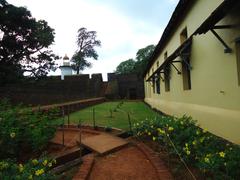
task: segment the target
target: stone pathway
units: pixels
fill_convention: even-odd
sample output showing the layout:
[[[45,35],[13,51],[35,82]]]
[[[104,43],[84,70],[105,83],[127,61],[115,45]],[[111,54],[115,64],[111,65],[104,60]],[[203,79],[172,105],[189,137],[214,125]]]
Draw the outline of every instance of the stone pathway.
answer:
[[[100,133],[102,134],[90,137],[84,138],[82,141],[83,146],[84,146],[89,149],[99,154],[99,155],[103,155],[114,151],[115,150],[119,149],[128,144],[128,141],[125,140],[121,138],[111,135],[110,135],[106,133]]]

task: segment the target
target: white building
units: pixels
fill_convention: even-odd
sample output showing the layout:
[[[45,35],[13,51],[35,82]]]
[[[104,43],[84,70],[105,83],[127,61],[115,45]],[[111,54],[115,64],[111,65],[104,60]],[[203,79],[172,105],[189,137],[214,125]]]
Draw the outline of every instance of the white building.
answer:
[[[61,80],[64,80],[64,76],[72,75],[73,73],[72,67],[70,65],[70,61],[68,56],[66,54],[63,58],[63,62],[61,66],[59,67],[61,70]]]

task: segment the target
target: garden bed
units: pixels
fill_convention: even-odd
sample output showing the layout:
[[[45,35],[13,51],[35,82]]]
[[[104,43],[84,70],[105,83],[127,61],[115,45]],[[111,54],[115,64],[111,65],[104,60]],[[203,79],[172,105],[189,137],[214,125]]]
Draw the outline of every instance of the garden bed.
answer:
[[[239,145],[234,144],[212,134],[205,129],[202,129],[196,126],[196,122],[189,117],[184,116],[180,118],[165,116],[159,116],[159,117],[134,124],[134,133],[138,138],[143,140],[151,147],[158,151],[161,156],[167,163],[171,169],[176,179],[181,179],[187,177],[194,179],[238,179],[240,176],[240,149]]]

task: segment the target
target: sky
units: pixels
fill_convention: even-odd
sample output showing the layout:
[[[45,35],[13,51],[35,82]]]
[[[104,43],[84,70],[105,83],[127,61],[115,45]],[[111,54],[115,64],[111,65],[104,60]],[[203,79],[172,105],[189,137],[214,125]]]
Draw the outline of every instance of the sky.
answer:
[[[77,49],[76,40],[78,28],[84,27],[88,30],[95,31],[97,32],[97,38],[101,41],[102,45],[96,49],[99,56],[97,61],[93,60],[89,60],[93,64],[91,68],[83,71],[83,74],[102,73],[105,81],[108,73],[114,71],[121,62],[131,58],[135,58],[138,49],[143,48],[151,44],[157,44],[178,2],[178,0],[67,0],[7,0],[8,2],[17,6],[23,6],[27,8],[37,20],[43,19],[47,21],[50,26],[55,30],[55,41],[51,48],[58,55],[63,57],[66,53],[70,59]],[[60,75],[60,70],[58,69],[57,71],[49,73],[52,75]]]

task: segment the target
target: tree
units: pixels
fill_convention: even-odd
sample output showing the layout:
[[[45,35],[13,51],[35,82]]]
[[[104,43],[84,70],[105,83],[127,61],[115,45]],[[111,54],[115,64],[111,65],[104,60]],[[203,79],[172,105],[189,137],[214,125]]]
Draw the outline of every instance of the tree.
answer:
[[[138,74],[141,75],[144,73],[144,69],[145,70],[148,63],[148,61],[152,54],[155,48],[155,46],[153,45],[149,45],[144,48],[138,50],[136,54],[136,60],[132,59],[130,59],[126,61],[121,62],[117,67],[115,72],[119,74],[122,74],[133,73],[133,72]]]
[[[153,45],[149,45],[144,48],[138,50],[136,56],[136,61],[134,69],[135,71],[136,72],[142,75],[147,66],[149,58],[150,58],[155,48],[155,46]]]
[[[0,83],[11,82],[23,77],[23,75],[26,71],[31,76],[37,77],[46,76],[50,70],[55,68],[54,60],[58,57],[50,50],[49,51],[49,47],[54,41],[54,30],[50,27],[48,25],[46,21],[42,20],[37,21],[26,8],[22,7],[17,7],[13,5],[9,4],[4,0],[0,0],[0,67]]]
[[[133,59],[128,59],[128,60],[121,62],[117,67],[115,72],[118,74],[125,74],[134,72],[135,62]]]
[[[99,59],[98,58],[98,55],[95,49],[93,48],[100,46],[101,46],[101,41],[96,39],[96,31],[87,31],[87,29],[85,28],[80,28],[78,31],[77,41],[78,49],[73,56],[71,60],[73,69],[77,71],[77,74],[79,74],[80,70],[84,70],[86,67],[90,67],[91,65],[91,64],[88,60],[87,62],[87,58],[92,58],[95,60]]]

